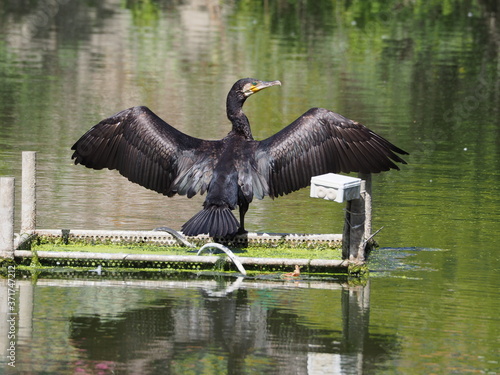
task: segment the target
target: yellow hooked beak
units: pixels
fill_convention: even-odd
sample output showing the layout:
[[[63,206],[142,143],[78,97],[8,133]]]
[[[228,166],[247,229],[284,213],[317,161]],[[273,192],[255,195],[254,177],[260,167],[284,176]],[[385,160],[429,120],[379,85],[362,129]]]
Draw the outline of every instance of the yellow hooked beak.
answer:
[[[244,93],[247,97],[261,90],[269,87],[278,85],[281,86],[281,82],[278,80],[274,81],[257,81],[252,84]]]

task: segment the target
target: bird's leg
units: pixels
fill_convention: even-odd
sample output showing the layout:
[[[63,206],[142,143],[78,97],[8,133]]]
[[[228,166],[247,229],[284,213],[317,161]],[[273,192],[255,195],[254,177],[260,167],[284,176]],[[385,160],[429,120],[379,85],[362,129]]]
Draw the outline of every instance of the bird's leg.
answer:
[[[249,203],[245,201],[241,203],[239,203],[240,221],[240,227],[238,231],[238,234],[244,234],[248,232],[244,229],[244,217],[249,207]]]

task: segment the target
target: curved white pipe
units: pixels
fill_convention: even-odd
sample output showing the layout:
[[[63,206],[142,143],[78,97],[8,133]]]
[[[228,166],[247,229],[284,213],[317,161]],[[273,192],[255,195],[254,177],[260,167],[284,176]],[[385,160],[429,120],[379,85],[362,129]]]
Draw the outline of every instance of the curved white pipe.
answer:
[[[218,243],[208,243],[206,244],[200,248],[197,254],[198,256],[204,250],[208,248],[214,247],[219,249],[226,253],[228,256],[236,266],[240,272],[244,275],[246,275],[246,271],[243,266],[239,260],[233,253],[230,249]]]

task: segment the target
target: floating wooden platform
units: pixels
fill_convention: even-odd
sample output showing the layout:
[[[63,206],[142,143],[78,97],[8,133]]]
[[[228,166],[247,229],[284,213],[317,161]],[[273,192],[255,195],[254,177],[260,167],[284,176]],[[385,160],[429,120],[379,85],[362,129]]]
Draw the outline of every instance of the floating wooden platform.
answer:
[[[373,237],[377,232],[371,235],[371,175],[360,175],[361,179],[358,195],[348,197],[343,234],[297,234],[253,233],[237,236],[231,239],[212,239],[207,236],[199,236],[186,238],[174,231],[140,231],[66,230],[36,229],[36,151],[24,151],[22,155],[23,161],[22,170],[21,235],[14,233],[15,182],[13,177],[0,177],[0,260],[10,261],[14,260],[18,263],[60,266],[87,266],[174,269],[235,271],[234,264],[240,273],[245,274],[247,269],[290,272],[297,265],[307,272],[329,273],[344,272],[350,273],[365,269],[365,253],[370,249]],[[141,254],[139,249],[133,253],[119,254],[110,252],[68,251],[31,251],[30,243],[33,239],[42,237],[64,244],[75,242],[93,244],[155,244],[159,246],[180,246],[193,247],[183,255],[169,255]],[[283,245],[300,248],[336,247],[342,249],[341,259],[322,259],[288,256],[282,258],[268,257],[252,257],[250,250],[244,255],[230,249],[261,246],[277,247]],[[205,248],[210,241],[218,243],[210,246],[224,251],[227,255],[194,255],[196,246]],[[334,189],[337,195],[336,189],[329,186],[327,191]],[[323,189],[327,187],[320,185],[317,189]],[[317,197],[322,197],[318,190]]]
[[[71,243],[132,245],[137,244],[150,244],[160,246],[186,246],[177,237],[167,232],[153,231],[115,231],[93,230],[48,230],[37,230],[19,239],[13,255],[19,264],[31,264],[34,259],[38,265],[58,267],[96,267],[131,268],[173,270],[214,270],[222,272],[239,272],[234,261],[224,254],[195,255],[199,246],[208,244],[212,240],[207,236],[189,237],[185,239],[190,243],[196,244],[195,248],[186,247],[186,255],[170,255],[140,254],[140,248],[134,253],[51,251],[30,251],[30,243],[37,238],[63,245]],[[289,272],[298,264],[303,272],[316,273],[346,273],[354,265],[359,266],[359,263],[338,259],[291,258],[267,258],[247,256],[238,256],[236,250],[234,255],[244,268],[249,271]],[[269,246],[270,248],[279,246],[300,247],[340,247],[342,236],[338,234],[287,234],[265,233],[249,233],[235,238],[227,245],[234,248],[245,247],[250,256],[252,246]]]
[[[60,229],[36,229],[33,233],[39,236],[51,238],[58,238],[64,241],[80,241],[98,243],[153,243],[165,245],[182,245],[182,241],[169,232],[155,230],[151,231],[78,230]],[[331,247],[342,245],[342,234],[294,234],[272,233],[260,233],[250,232],[245,235],[236,236],[231,240],[217,241],[230,246],[251,246],[267,244],[268,245],[278,245],[284,243],[291,246],[322,245],[327,245]],[[211,238],[207,235],[200,235],[195,237],[184,237],[191,243],[198,246],[211,242]]]

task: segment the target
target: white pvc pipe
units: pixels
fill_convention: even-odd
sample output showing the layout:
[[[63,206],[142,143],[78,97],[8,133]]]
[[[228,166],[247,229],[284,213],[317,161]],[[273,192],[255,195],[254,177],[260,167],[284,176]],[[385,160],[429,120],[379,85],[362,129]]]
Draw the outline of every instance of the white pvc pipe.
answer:
[[[36,151],[22,151],[22,195],[21,218],[21,234],[29,233],[35,230],[36,226]]]
[[[0,177],[0,257],[12,259],[14,258],[14,213],[15,191],[15,177]]]
[[[246,275],[246,271],[243,266],[239,260],[233,253],[230,249],[221,244],[217,243],[207,243],[199,249],[197,255],[200,255],[203,251],[204,250],[208,248],[217,248],[225,252],[235,265],[238,269],[243,275]]]

